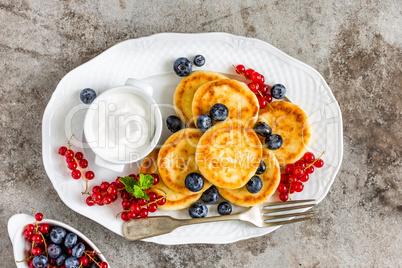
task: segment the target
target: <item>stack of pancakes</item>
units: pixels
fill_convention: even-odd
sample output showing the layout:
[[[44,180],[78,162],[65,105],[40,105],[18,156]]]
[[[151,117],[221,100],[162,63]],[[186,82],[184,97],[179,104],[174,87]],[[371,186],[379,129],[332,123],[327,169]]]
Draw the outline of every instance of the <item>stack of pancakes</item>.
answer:
[[[203,192],[213,185],[216,186],[221,196],[234,204],[247,207],[264,202],[274,193],[280,181],[280,167],[296,161],[303,155],[311,136],[306,114],[296,105],[285,102],[275,102],[260,111],[256,95],[244,83],[230,79],[218,73],[206,71],[195,71],[181,81],[175,92],[174,103],[178,115],[189,128],[183,129],[171,135],[160,149],[155,150],[149,154],[143,162],[139,172],[146,174],[154,173],[159,175],[161,179],[157,185],[152,186],[153,190],[161,194],[167,192],[167,203],[159,208],[163,210],[178,210],[188,207],[199,199]],[[204,133],[196,128],[194,123],[200,114],[208,114],[212,106],[218,103],[224,104],[229,109],[229,117],[223,122],[213,122],[213,126]],[[264,138],[256,134],[252,128],[257,121],[263,121],[270,125],[274,133],[282,135],[283,145],[279,150],[271,151],[264,146]],[[248,193],[245,184],[254,176],[262,160],[266,166],[266,171],[259,176],[263,183],[262,189],[256,194]],[[191,192],[185,186],[185,177],[192,172],[199,172],[204,177],[204,186],[199,192]]]

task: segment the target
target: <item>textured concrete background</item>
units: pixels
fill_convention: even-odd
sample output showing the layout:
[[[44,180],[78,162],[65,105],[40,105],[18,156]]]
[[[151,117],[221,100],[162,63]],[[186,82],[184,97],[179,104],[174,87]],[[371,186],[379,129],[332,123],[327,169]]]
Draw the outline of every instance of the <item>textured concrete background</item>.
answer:
[[[114,267],[372,267],[402,267],[401,255],[402,247],[401,223],[402,219],[401,169],[402,53],[402,4],[400,0],[366,1],[196,1],[71,0],[67,1],[23,0],[0,0],[0,63],[1,67],[0,100],[0,216],[0,267],[14,267],[11,244],[6,231],[6,224],[11,215],[21,212],[29,213],[29,206],[34,205],[49,218],[59,219],[79,229],[95,242]],[[226,245],[196,245],[164,246],[139,242],[131,243],[82,216],[72,212],[59,198],[49,181],[43,167],[41,153],[41,121],[44,110],[58,82],[67,72],[94,57],[109,47],[121,41],[162,32],[208,32],[219,31],[261,39],[268,42],[292,56],[316,68],[324,77],[333,91],[342,109],[344,122],[344,159],[342,167],[326,199],[319,206],[321,216],[318,220],[286,226],[266,236]]]

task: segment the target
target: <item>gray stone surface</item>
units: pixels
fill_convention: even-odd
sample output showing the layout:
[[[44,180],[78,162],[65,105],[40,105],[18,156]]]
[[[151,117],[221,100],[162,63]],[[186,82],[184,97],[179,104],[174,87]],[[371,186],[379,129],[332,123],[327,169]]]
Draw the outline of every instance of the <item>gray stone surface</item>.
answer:
[[[29,206],[35,206],[48,217],[61,220],[79,229],[95,242],[115,267],[401,267],[402,235],[401,170],[402,52],[402,5],[400,0],[365,1],[186,1],[70,0],[66,1],[24,0],[0,0],[0,90],[0,215],[0,267],[14,267],[13,251],[5,228],[10,215],[21,212],[29,213]],[[316,68],[326,79],[341,107],[344,123],[344,160],[340,171],[326,199],[319,204],[320,216],[318,220],[286,226],[266,236],[226,245],[195,245],[165,246],[139,242],[130,243],[87,218],[73,212],[61,201],[46,175],[41,158],[41,121],[44,110],[58,82],[67,72],[94,57],[109,47],[121,41],[162,32],[214,32],[225,32],[257,38],[268,42],[294,57]]]

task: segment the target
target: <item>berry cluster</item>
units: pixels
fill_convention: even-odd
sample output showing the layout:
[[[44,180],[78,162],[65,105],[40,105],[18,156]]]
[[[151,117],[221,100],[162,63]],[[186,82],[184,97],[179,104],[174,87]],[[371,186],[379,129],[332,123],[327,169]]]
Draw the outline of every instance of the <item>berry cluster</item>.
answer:
[[[289,195],[295,192],[299,192],[303,191],[304,187],[304,183],[308,181],[310,176],[314,171],[314,167],[320,168],[324,165],[324,161],[321,158],[322,154],[317,160],[312,152],[306,152],[302,158],[293,164],[288,164],[285,168],[285,173],[281,174],[281,180],[279,185],[277,189],[279,193],[279,199],[284,202],[289,199]]]
[[[88,193],[89,195],[86,200],[87,206],[93,206],[97,204],[101,206],[110,204],[117,200],[119,192],[122,199],[122,205],[123,211],[119,213],[123,221],[127,221],[137,217],[146,218],[150,212],[155,212],[159,206],[166,204],[166,196],[159,196],[154,192],[150,191],[142,197],[135,196],[134,193],[128,192],[126,187],[122,181],[123,177],[117,177],[113,183],[103,182],[99,185],[94,186],[92,189],[92,193]],[[151,185],[156,185],[159,181],[159,176],[155,174],[150,174],[153,180]],[[127,177],[134,178],[138,182],[140,179],[140,174],[131,174]]]
[[[181,58],[176,59],[173,65],[173,69],[176,74],[181,77],[187,76],[191,74],[192,70],[192,63],[189,59],[184,57],[179,57]],[[204,56],[199,54],[195,56],[193,61],[196,66],[200,67],[204,65],[205,63],[205,58]]]
[[[29,257],[19,262],[24,262],[26,261],[29,268],[36,268],[49,267],[56,268],[60,267],[64,268],[91,267],[109,268],[107,262],[100,262],[97,256],[98,252],[96,252],[85,243],[86,242],[81,241],[75,233],[69,233],[63,228],[59,226],[52,226],[51,229],[47,223],[37,223],[43,220],[43,213],[35,213],[35,224],[29,224],[25,227],[24,236],[27,241],[32,244]]]
[[[236,65],[235,69],[237,73],[243,75],[247,79],[251,80],[248,86],[252,92],[256,94],[259,104],[261,110],[271,103],[274,97],[276,99],[282,99],[285,95],[286,89],[282,84],[277,84],[271,87],[265,83],[265,77],[261,74],[257,72],[250,68],[246,69],[244,65]]]
[[[79,152],[74,153],[74,152],[70,147],[70,140],[68,143],[68,148],[64,146],[60,147],[58,151],[59,154],[66,157],[65,158],[67,163],[67,167],[71,170],[71,175],[73,179],[77,180],[81,178],[85,180],[86,184],[86,188],[83,194],[87,192],[88,186],[88,181],[94,179],[95,175],[93,171],[89,170],[88,170],[84,173],[84,169],[88,168],[88,162],[84,157],[83,153],[78,151]]]

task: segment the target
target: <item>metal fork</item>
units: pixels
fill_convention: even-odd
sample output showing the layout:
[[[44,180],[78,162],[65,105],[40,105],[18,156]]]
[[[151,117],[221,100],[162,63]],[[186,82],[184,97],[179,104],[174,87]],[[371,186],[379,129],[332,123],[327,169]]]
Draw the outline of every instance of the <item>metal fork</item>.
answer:
[[[234,220],[238,220],[248,222],[258,227],[270,227],[303,221],[316,218],[317,210],[310,210],[305,212],[301,212],[272,215],[266,215],[269,214],[279,212],[286,212],[299,209],[309,208],[315,206],[315,200],[299,200],[297,201],[266,203],[261,204],[252,207],[246,211],[230,215],[211,217],[187,219],[178,219],[167,216],[158,216],[146,218],[135,219],[124,223],[123,228],[123,233],[126,239],[132,241],[147,238],[172,232],[175,229],[182,226],[201,223]],[[278,219],[285,219],[287,218],[294,218],[280,221],[271,221]],[[292,204],[298,204],[295,206]]]

